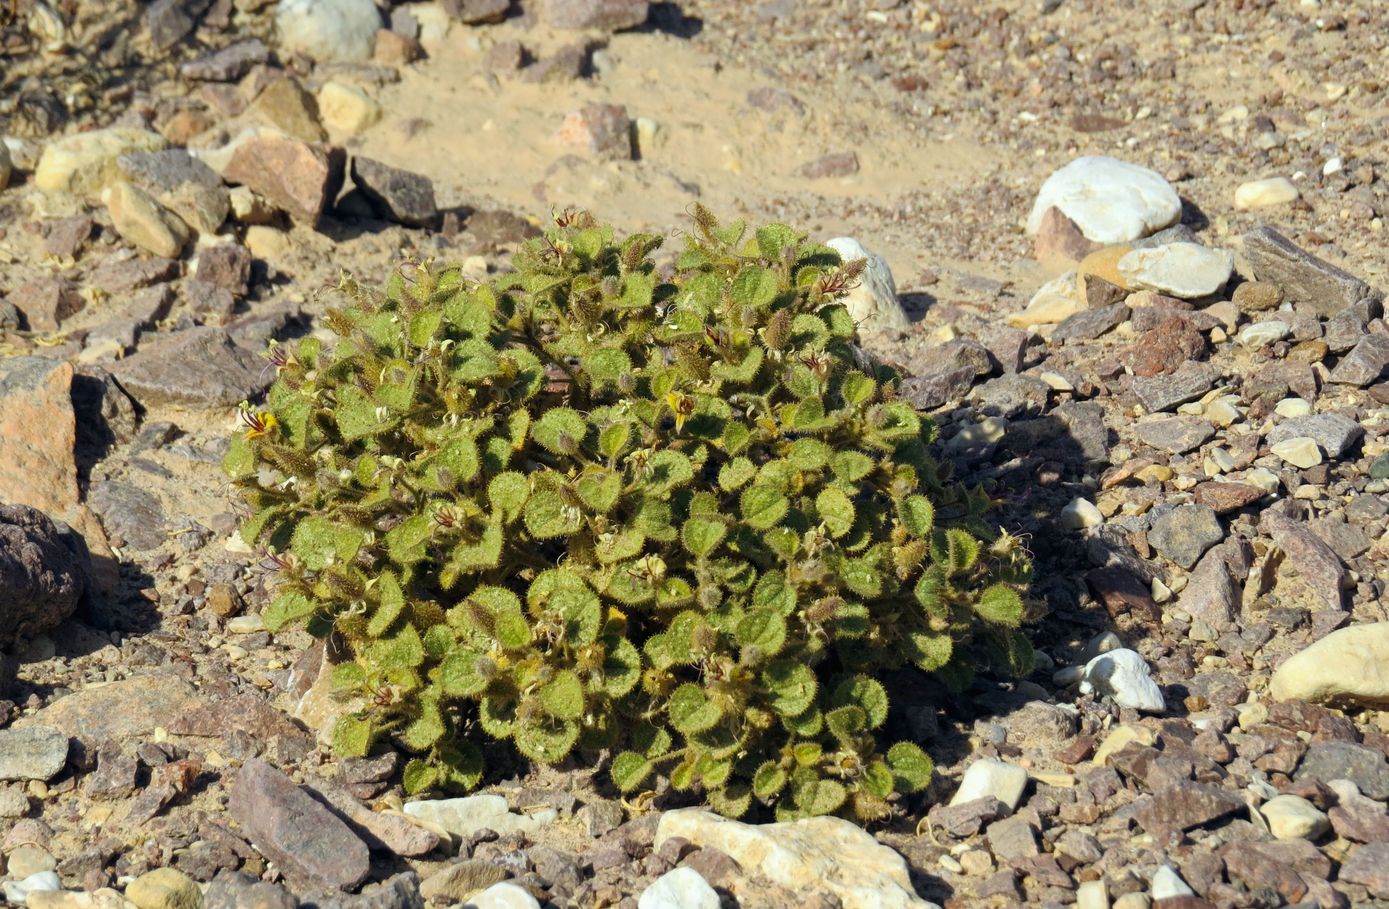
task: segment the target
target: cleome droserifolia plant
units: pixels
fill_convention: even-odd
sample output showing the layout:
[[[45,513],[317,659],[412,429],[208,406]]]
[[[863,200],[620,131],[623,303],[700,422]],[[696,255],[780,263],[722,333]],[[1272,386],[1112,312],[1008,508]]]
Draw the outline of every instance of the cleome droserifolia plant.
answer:
[[[485,773],[479,742],[508,739],[524,757],[551,764],[577,753],[605,760],[616,788],[631,793],[663,775],[674,789],[701,792],[716,810],[736,818],[763,804],[783,819],[835,813],[866,821],[888,816],[895,800],[928,784],[933,763],[916,743],[883,741],[889,705],[881,674],[913,664],[959,691],[984,663],[1026,672],[1032,652],[1020,629],[1031,565],[1016,538],[990,531],[986,495],[949,481],[927,453],[934,426],[895,393],[901,379],[857,350],[854,324],[839,301],[863,268],[778,223],[750,232],[699,209],[668,279],[650,259],[662,238],[638,234],[621,240],[586,214],[569,212],[514,256],[515,273],[473,285],[456,270],[423,264],[397,269],[381,295],[344,278],[349,307],[326,312],[335,345],[309,338],[272,354],[279,373],[263,411],[249,410],[224,464],[253,510],[240,534],[268,550],[282,577],[263,618],[272,630],[300,621],[318,636],[336,632],[352,655],[334,668],[334,684],[367,706],[337,722],[334,744],[346,756],[390,742],[413,755],[403,772],[406,791],[476,787]]]

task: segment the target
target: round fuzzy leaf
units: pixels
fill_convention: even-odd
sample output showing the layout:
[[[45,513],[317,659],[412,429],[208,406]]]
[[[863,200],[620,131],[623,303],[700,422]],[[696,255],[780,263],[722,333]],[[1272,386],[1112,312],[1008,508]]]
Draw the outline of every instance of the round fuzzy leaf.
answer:
[[[583,713],[585,701],[583,687],[577,675],[572,670],[560,670],[552,680],[539,690],[539,698],[542,705],[549,714],[560,719],[577,720]]]
[[[609,387],[616,387],[621,377],[631,373],[633,366],[630,358],[623,350],[608,348],[593,350],[582,362],[596,389],[600,390]]]
[[[906,638],[906,647],[909,657],[916,666],[926,672],[934,672],[944,667],[950,660],[953,653],[953,639],[947,634],[932,634],[921,632],[912,632]]]
[[[886,720],[889,706],[887,693],[880,683],[873,679],[863,675],[856,675],[842,681],[836,686],[831,698],[831,706],[838,707],[848,705],[858,706],[864,710],[872,728],[879,728]]]
[[[818,470],[827,464],[833,452],[829,445],[817,439],[809,438],[801,438],[793,442],[787,455],[787,459],[796,467],[801,470],[810,471]]]
[[[439,676],[439,685],[445,694],[454,697],[474,697],[481,694],[488,687],[489,679],[478,671],[478,663],[482,656],[478,652],[457,647],[440,663]]]
[[[900,742],[891,746],[887,753],[887,762],[895,777],[897,790],[903,792],[914,792],[925,788],[930,783],[934,769],[933,762],[918,745],[906,742]]]
[[[875,759],[865,766],[861,784],[868,792],[879,799],[887,799],[894,790],[896,782],[895,777],[888,765],[883,761]]]
[[[579,530],[582,525],[582,512],[576,507],[566,506],[559,493],[551,489],[542,489],[538,488],[525,504],[524,519],[527,530],[538,539],[550,539],[571,536]]]
[[[787,775],[776,762],[768,761],[758,767],[753,777],[752,784],[752,789],[757,798],[765,802],[769,801],[781,792],[787,782]]]
[[[367,627],[367,634],[374,638],[382,636],[400,615],[405,606],[405,599],[398,580],[392,572],[386,571],[379,575],[377,587],[378,604]]]
[[[923,607],[927,615],[934,618],[945,618],[949,612],[949,605],[946,601],[945,596],[947,589],[941,570],[937,567],[933,567],[921,575],[914,592],[917,600]]]
[[[934,526],[934,507],[925,496],[913,495],[907,497],[900,502],[898,508],[898,517],[907,532],[920,539],[929,539]]]
[[[770,305],[776,298],[778,291],[778,282],[776,277],[771,271],[755,266],[748,266],[741,270],[735,278],[732,284],[733,301],[740,306],[749,306],[760,308]]]
[[[338,524],[323,516],[311,515],[298,523],[294,530],[291,541],[291,549],[303,562],[305,567],[313,571],[322,571],[336,562],[349,562],[357,553],[363,541],[362,532],[350,526]]]
[[[342,757],[358,758],[366,756],[374,738],[373,726],[369,721],[352,714],[345,714],[338,718],[333,730],[332,738],[334,750]]]
[[[805,816],[821,816],[831,814],[842,805],[847,797],[847,792],[842,784],[832,780],[816,779],[794,786],[792,794],[796,806]]]
[[[869,376],[857,371],[851,371],[844,375],[840,389],[841,395],[847,405],[854,406],[867,403],[877,391],[877,385]]]
[[[862,708],[855,705],[844,705],[829,711],[825,716],[826,725],[831,733],[840,742],[846,745],[851,744],[855,738],[867,730],[868,726],[867,714]]]
[[[537,443],[553,454],[568,455],[577,453],[588,431],[588,425],[582,415],[572,409],[564,407],[555,407],[544,412],[531,428],[531,434]]]
[[[754,609],[772,611],[784,617],[789,616],[795,610],[798,600],[796,588],[788,582],[784,572],[772,570],[763,573],[758,579],[753,591],[752,604]]]
[[[413,758],[407,764],[402,775],[402,785],[408,795],[416,795],[432,789],[439,781],[440,774],[436,768],[423,759]]]
[[[1001,584],[994,584],[985,589],[980,595],[975,604],[975,612],[989,624],[1015,628],[1021,624],[1024,608],[1022,600],[1018,593],[1012,589]]]
[[[783,492],[776,488],[764,485],[754,485],[745,490],[740,497],[740,507],[745,522],[751,527],[758,530],[766,530],[778,524],[785,516],[789,508],[789,502]]]
[[[644,756],[635,752],[627,751],[619,754],[613,759],[609,774],[614,785],[623,793],[629,793],[635,790],[645,782],[654,770],[652,763]]]
[[[575,492],[590,511],[596,514],[606,514],[611,511],[617,502],[623,486],[623,479],[620,472],[589,468],[574,483]]]
[[[647,474],[644,486],[649,495],[662,495],[690,482],[694,474],[690,460],[686,455],[673,449],[664,449],[652,455],[647,464]]]
[[[863,452],[852,450],[846,450],[835,453],[831,458],[829,464],[831,470],[840,481],[851,483],[856,482],[862,479],[872,472],[877,463]]]
[[[634,645],[624,637],[606,638],[607,650],[603,665],[604,689],[609,696],[615,698],[623,697],[635,687],[640,679],[642,666],[640,654]]]
[[[490,696],[484,698],[479,702],[478,713],[479,722],[486,733],[494,738],[503,739],[511,737],[515,727],[515,701]]]
[[[599,561],[605,564],[612,564],[636,557],[641,553],[646,540],[645,536],[637,529],[628,527],[601,535],[594,548]]]
[[[699,558],[707,557],[714,551],[726,536],[727,528],[723,521],[715,518],[692,517],[682,525],[681,537],[685,548],[693,555]]]
[[[609,426],[602,430],[599,436],[599,452],[609,458],[618,458],[624,453],[631,437],[631,424],[623,422]]]
[[[804,712],[813,704],[818,688],[815,673],[808,667],[793,660],[777,660],[769,665],[762,673],[762,681],[773,697],[773,709],[784,716],[795,716]]]
[[[508,611],[498,612],[495,616],[495,638],[502,647],[507,650],[519,650],[528,646],[534,639],[530,623],[520,611]]]
[[[736,819],[745,815],[751,807],[752,801],[752,794],[750,788],[744,784],[734,783],[727,785],[710,789],[707,794],[710,807],[719,814],[727,818]],[[709,785],[707,777],[704,782]]]
[[[430,472],[431,478],[437,489],[447,492],[456,488],[461,484],[471,482],[477,475],[480,464],[480,456],[476,442],[471,437],[459,437],[449,442],[432,461]]]
[[[703,688],[693,683],[684,683],[671,695],[667,708],[673,728],[687,736],[712,728],[721,719],[721,714],[717,706],[709,700]]]
[[[399,735],[400,740],[405,747],[413,751],[426,751],[446,735],[446,728],[437,702],[431,699],[421,698],[418,703],[418,714],[414,720],[406,725]]]
[[[544,764],[553,764],[563,759],[572,749],[579,736],[580,728],[578,723],[572,720],[546,721],[518,726],[514,729],[513,738],[517,748],[522,754],[531,759]]]
[[[274,601],[262,611],[261,615],[266,628],[272,633],[278,631],[289,623],[305,620],[315,612],[317,604],[302,593],[291,591],[287,591],[278,595]]]
[[[855,517],[854,505],[848,496],[836,486],[826,486],[816,498],[816,510],[820,520],[824,523],[831,536],[837,538],[844,536],[852,528]]]
[[[750,481],[756,474],[756,467],[747,457],[738,457],[722,465],[719,474],[719,485],[726,492],[731,492],[740,488]]]
[[[446,786],[466,791],[475,789],[481,781],[485,767],[482,753],[474,744],[464,740],[458,740],[454,744],[437,746],[436,753],[440,767],[441,783]]]
[[[760,609],[748,613],[738,624],[735,635],[737,642],[744,648],[755,648],[765,658],[774,656],[782,650],[786,640],[786,621],[781,615],[769,609]]]

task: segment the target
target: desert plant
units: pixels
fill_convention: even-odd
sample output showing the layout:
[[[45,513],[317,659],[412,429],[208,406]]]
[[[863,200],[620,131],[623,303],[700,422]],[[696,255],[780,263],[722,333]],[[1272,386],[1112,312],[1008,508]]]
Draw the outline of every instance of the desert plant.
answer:
[[[700,789],[719,812],[740,817],[759,801],[786,818],[837,812],[867,820],[889,814],[891,800],[927,785],[933,765],[917,744],[880,742],[889,707],[881,672],[912,664],[961,689],[981,661],[1025,670],[1032,654],[1019,628],[1031,566],[1014,538],[989,531],[986,495],[949,482],[928,453],[933,424],[895,394],[900,377],[861,354],[842,297],[862,267],[776,223],[749,233],[742,222],[722,226],[702,207],[668,278],[659,277],[651,258],[662,238],[638,234],[620,241],[584,213],[568,213],[514,256],[514,274],[471,285],[456,270],[417,263],[393,272],[383,295],[343,279],[350,306],[325,313],[337,341],[329,350],[313,337],[272,353],[279,374],[263,411],[244,410],[248,430],[234,438],[225,466],[253,509],[240,534],[268,549],[283,578],[263,616],[271,630],[298,621],[320,636],[334,629],[351,648],[334,681],[367,705],[335,728],[339,752],[358,756],[387,739],[414,755],[403,772],[406,790],[476,786],[484,774],[479,738],[510,740],[525,757],[552,764],[575,752],[611,752],[610,779],[627,793],[663,773],[675,789]]]

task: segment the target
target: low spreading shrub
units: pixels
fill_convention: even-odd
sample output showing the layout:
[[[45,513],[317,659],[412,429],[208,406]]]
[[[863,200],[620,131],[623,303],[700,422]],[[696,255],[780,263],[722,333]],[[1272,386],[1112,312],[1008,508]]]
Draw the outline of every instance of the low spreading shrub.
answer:
[[[417,264],[393,272],[383,295],[344,278],[350,306],[325,313],[336,344],[310,338],[272,353],[279,374],[263,410],[242,412],[249,429],[234,439],[225,465],[253,510],[240,535],[268,549],[282,580],[263,616],[271,630],[300,621],[318,636],[335,631],[352,655],[334,668],[335,685],[367,706],[339,720],[333,737],[345,756],[389,742],[414,755],[403,771],[406,790],[476,787],[485,774],[479,741],[508,739],[526,758],[553,764],[577,752],[605,760],[616,788],[630,793],[662,774],[676,790],[699,790],[719,812],[738,817],[762,803],[782,819],[836,813],[867,820],[890,814],[892,801],[929,783],[933,763],[916,743],[882,741],[889,708],[882,673],[913,664],[960,691],[985,662],[1026,671],[1032,654],[1020,630],[1031,565],[1015,538],[990,531],[985,494],[949,481],[927,451],[934,425],[895,394],[901,377],[861,353],[849,314],[838,302],[864,267],[775,223],[750,233],[742,222],[723,226],[701,208],[668,277],[651,260],[662,238],[640,234],[621,239],[583,213],[568,213],[514,256],[515,272],[475,285],[454,269]]]

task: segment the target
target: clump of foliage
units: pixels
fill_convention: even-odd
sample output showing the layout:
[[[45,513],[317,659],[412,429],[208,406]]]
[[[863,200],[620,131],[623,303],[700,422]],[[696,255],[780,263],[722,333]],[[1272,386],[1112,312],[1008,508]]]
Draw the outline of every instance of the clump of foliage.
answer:
[[[900,378],[856,349],[854,323],[839,302],[863,267],[777,223],[749,233],[742,222],[722,226],[702,207],[669,278],[659,276],[651,258],[662,238],[639,234],[620,240],[585,214],[567,213],[514,257],[515,272],[480,285],[426,264],[396,270],[383,295],[344,280],[351,307],[328,310],[326,322],[339,339],[330,349],[311,337],[273,355],[279,373],[263,412],[245,411],[250,430],[235,437],[225,465],[254,510],[240,534],[270,551],[283,579],[264,616],[271,629],[302,620],[319,636],[335,629],[353,656],[336,667],[335,683],[366,706],[336,726],[337,749],[358,756],[386,739],[414,754],[403,774],[407,790],[477,786],[483,774],[480,739],[510,740],[528,758],[552,764],[575,752],[611,753],[610,779],[628,793],[663,773],[677,790],[701,790],[718,811],[739,817],[761,802],[782,818],[838,813],[867,820],[887,816],[894,798],[927,785],[933,764],[917,744],[880,741],[889,706],[880,673],[912,664],[961,689],[984,661],[1026,670],[1032,654],[1019,629],[1031,566],[1015,539],[989,531],[986,496],[948,481],[927,452],[934,426],[895,394]]]

